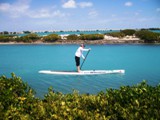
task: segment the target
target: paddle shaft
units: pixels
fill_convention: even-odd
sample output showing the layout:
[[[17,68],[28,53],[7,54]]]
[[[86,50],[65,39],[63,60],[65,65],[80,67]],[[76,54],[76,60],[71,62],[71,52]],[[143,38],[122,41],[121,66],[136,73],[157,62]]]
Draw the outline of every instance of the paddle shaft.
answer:
[[[80,67],[80,69],[81,69],[88,55],[90,51],[91,50],[89,50],[86,55],[85,58],[82,63]]]

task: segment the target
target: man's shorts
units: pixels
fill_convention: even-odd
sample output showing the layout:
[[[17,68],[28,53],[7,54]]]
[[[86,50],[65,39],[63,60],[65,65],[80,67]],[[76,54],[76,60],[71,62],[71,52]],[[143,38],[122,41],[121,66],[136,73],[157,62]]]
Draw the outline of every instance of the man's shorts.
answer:
[[[80,66],[80,57],[75,56],[76,66]]]

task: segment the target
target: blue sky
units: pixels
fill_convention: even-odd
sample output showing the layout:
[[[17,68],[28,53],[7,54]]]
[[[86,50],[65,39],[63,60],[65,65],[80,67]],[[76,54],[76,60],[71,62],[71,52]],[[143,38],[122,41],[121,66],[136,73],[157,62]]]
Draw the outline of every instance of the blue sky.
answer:
[[[0,0],[0,31],[11,31],[40,30],[71,30],[92,29],[114,29],[139,28],[160,27],[160,0]]]

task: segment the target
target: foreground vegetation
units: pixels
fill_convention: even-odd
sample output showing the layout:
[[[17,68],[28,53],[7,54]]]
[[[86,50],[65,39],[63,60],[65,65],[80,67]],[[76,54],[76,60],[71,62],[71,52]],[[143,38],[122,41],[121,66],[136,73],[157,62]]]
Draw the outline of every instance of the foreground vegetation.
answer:
[[[86,41],[95,40],[102,40],[104,39],[104,35],[108,35],[113,37],[117,37],[121,39],[122,38],[126,36],[132,36],[140,38],[142,40],[144,40],[144,43],[160,43],[160,33],[152,32],[148,30],[144,29],[140,30],[128,29],[124,29],[126,30],[122,30],[119,32],[112,32],[104,34],[84,34],[78,35],[72,34],[67,36],[63,38],[56,34],[50,34],[46,36],[38,36],[37,34],[33,33],[26,33],[26,35],[24,36],[19,37],[14,35],[0,35],[0,42],[16,42],[33,43],[39,41],[44,42],[48,42],[50,43],[62,40],[62,41],[65,40],[69,41],[70,40],[78,41],[79,40],[88,40]]]
[[[49,88],[48,92],[43,99],[36,98],[34,90],[27,85],[27,83],[24,83],[20,77],[16,77],[13,73],[11,79],[4,76],[0,76],[0,119],[25,120],[31,120],[38,119],[47,120],[51,119],[56,120],[64,120],[62,119],[71,120],[85,120],[99,119],[106,120],[115,120],[119,119],[130,120],[137,120],[141,119],[146,120],[156,120],[160,119],[160,84],[154,87],[149,85],[144,81],[138,85],[130,86],[123,86],[118,89],[107,89],[106,92],[101,92],[96,95],[80,94],[75,91],[71,94],[54,93],[52,88]]]

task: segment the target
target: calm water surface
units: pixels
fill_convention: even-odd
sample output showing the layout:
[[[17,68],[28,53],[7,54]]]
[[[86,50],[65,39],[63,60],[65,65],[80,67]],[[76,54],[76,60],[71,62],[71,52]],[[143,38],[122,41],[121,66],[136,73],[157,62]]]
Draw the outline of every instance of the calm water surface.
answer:
[[[142,82],[144,79],[149,84],[154,86],[160,83],[160,45],[90,45],[86,46],[92,49],[87,58],[83,66],[82,70],[104,70],[121,69],[125,69],[126,73],[124,74],[116,74],[85,76],[77,76],[57,75],[53,75],[39,74],[38,71],[41,70],[76,70],[74,58],[74,54],[79,45],[0,45],[0,75],[5,75],[9,77],[11,76],[10,73],[14,72],[18,76],[19,76],[33,88],[37,91],[37,96],[43,97],[43,95],[47,93],[49,87],[53,86],[54,90],[64,93],[71,93],[75,89],[82,93],[88,93],[95,94],[101,91],[104,91],[108,88],[118,88],[122,85],[133,85]]]

